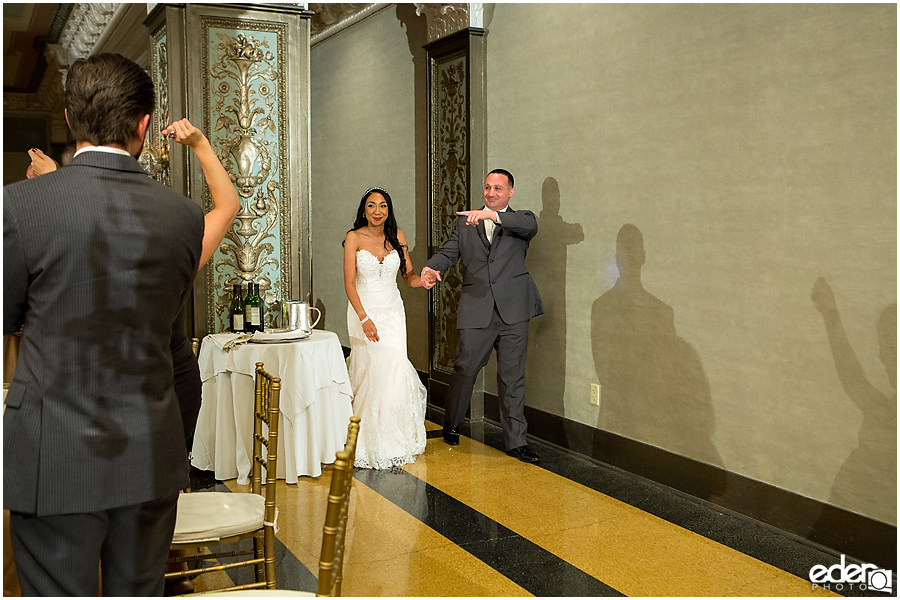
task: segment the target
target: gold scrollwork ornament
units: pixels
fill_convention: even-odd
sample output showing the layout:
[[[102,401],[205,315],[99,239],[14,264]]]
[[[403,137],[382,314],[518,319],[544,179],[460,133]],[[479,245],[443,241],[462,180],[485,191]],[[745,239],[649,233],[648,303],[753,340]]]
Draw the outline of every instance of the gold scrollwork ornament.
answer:
[[[168,165],[169,153],[168,145],[167,141],[162,141],[157,145],[151,144],[147,142],[138,160],[142,168],[153,178],[159,180],[161,175],[166,171]]]
[[[220,145],[219,157],[242,198],[252,197],[254,188],[263,184],[269,176],[272,168],[272,162],[267,146],[269,142],[258,140],[259,128],[273,128],[274,124],[263,108],[255,105],[260,97],[270,111],[273,105],[269,97],[274,93],[273,89],[263,83],[256,91],[251,84],[256,80],[273,81],[277,79],[277,73],[269,63],[274,57],[272,53],[261,48],[265,43],[239,33],[235,39],[219,33],[222,43],[217,47],[223,52],[218,63],[210,69],[211,77],[222,80],[217,91],[220,99],[216,106],[222,109],[214,130],[226,129],[232,136]],[[225,106],[225,97],[232,89],[226,78],[236,82],[236,95],[231,104]]]

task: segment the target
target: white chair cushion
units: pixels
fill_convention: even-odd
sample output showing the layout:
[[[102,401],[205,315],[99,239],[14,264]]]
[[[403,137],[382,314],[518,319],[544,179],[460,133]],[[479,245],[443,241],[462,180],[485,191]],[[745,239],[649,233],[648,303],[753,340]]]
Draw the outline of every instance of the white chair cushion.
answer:
[[[230,536],[253,531],[263,526],[265,513],[265,498],[257,494],[218,492],[196,492],[179,495],[173,543],[198,543],[206,541],[213,541]]]

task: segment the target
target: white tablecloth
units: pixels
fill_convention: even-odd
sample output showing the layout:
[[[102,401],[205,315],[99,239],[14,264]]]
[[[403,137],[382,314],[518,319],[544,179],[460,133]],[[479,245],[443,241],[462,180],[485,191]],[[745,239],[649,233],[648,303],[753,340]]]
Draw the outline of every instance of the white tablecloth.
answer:
[[[274,344],[244,343],[224,352],[222,344],[235,336],[231,334],[208,335],[202,344],[199,359],[202,382],[202,401],[192,451],[192,464],[199,469],[214,471],[219,480],[237,478],[239,484],[249,483],[253,446],[252,442],[255,364],[263,361],[265,370],[282,379],[278,444],[277,477],[296,484],[299,476],[321,476],[321,465],[334,463],[336,451],[343,449],[350,417],[352,393],[343,353],[337,335],[331,332],[315,330],[309,338],[294,342]]]

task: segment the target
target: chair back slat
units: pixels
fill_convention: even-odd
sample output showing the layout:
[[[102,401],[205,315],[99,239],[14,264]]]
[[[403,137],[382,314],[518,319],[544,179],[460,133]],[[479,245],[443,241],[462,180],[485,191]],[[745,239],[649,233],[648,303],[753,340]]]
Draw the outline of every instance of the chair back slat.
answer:
[[[329,493],[320,559],[317,596],[341,596],[342,570],[345,542],[345,535],[348,518],[350,495],[352,485],[356,446],[360,424],[359,417],[351,417],[346,445],[343,450],[336,453],[336,458],[333,468],[331,485]]]
[[[277,473],[277,442],[281,379],[265,371],[263,363],[259,362],[256,366],[254,437],[254,457],[251,475],[251,492],[262,495],[263,476],[261,472],[265,472],[266,521],[273,522],[275,517],[275,484]],[[268,432],[263,432],[263,425],[267,428]]]

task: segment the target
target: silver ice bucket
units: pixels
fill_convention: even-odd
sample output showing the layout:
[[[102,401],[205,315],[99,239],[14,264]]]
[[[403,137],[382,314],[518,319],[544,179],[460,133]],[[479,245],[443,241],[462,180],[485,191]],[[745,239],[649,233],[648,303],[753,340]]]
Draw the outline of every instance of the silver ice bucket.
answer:
[[[309,306],[307,303],[296,301],[285,301],[282,308],[283,324],[284,328],[293,331],[301,331],[309,334],[321,318],[321,312],[318,308]],[[315,321],[312,321],[312,311],[316,311],[317,315]]]

